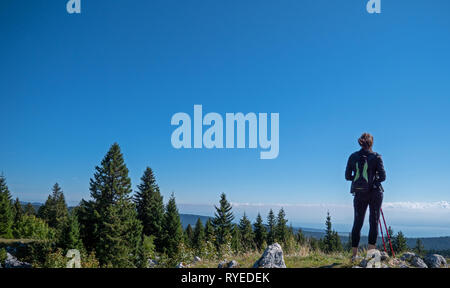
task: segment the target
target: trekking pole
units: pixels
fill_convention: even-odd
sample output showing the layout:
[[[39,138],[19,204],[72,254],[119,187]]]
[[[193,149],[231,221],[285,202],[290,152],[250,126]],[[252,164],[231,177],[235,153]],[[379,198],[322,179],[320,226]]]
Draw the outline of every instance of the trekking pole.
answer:
[[[383,233],[382,229],[382,225],[380,219],[378,219],[379,221],[380,230],[381,234],[382,241],[384,249],[385,252],[387,253],[385,242]]]
[[[381,207],[380,208],[380,209],[384,223],[384,224],[386,231],[386,232],[389,242],[392,254],[392,255],[395,259],[395,254],[393,249],[390,237],[386,223],[383,211]],[[381,226],[381,223],[380,224]]]

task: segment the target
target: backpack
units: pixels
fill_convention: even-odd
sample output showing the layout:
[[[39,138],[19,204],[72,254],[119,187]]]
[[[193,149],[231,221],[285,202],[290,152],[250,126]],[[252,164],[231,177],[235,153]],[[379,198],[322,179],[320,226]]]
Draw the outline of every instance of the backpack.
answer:
[[[361,192],[369,192],[370,189],[369,184],[369,177],[368,173],[369,165],[369,160],[367,155],[360,154],[359,158],[356,162],[355,165],[355,176],[352,182],[351,189],[351,193],[355,195],[356,193]]]

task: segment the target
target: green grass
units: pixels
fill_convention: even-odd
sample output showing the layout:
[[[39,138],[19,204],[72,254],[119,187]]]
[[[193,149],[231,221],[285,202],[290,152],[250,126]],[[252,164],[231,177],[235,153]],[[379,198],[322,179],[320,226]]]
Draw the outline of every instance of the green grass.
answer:
[[[27,239],[6,239],[0,238],[0,244],[6,244],[21,243],[25,244],[35,242],[41,241],[43,240]]]
[[[352,267],[350,259],[350,254],[346,253],[340,253],[326,254],[318,252],[307,252],[309,253],[285,255],[284,258],[287,268],[348,268]],[[236,260],[241,268],[251,268],[254,264],[261,256],[263,252],[251,252],[249,253],[237,255],[227,258],[228,261],[232,260]],[[191,265],[192,268],[217,268],[219,260],[204,260],[202,261]]]

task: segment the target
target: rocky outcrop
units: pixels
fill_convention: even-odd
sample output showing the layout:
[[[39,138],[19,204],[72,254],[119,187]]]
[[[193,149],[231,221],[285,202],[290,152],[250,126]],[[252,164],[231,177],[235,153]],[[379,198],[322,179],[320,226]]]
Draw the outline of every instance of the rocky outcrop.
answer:
[[[24,262],[18,260],[18,259],[8,252],[7,255],[6,259],[4,263],[4,267],[7,268],[30,268],[32,267],[31,264]]]
[[[274,243],[266,248],[261,258],[255,262],[253,268],[286,268],[286,266],[284,261],[283,252],[281,247],[278,243]]]
[[[424,258],[424,262],[428,265],[429,268],[448,268],[448,266],[446,260],[443,256],[436,254],[429,254]]]
[[[385,252],[381,252],[375,249],[367,251],[367,256],[359,262],[356,262],[357,265],[352,268],[439,268],[448,267],[445,258],[440,255],[434,254],[428,255],[423,259],[418,255],[412,252],[406,252],[399,258],[390,258]]]

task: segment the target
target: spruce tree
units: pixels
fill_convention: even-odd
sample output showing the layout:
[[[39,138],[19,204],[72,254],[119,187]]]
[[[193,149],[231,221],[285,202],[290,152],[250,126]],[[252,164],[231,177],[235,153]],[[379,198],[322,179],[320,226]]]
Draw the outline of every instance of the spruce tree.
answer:
[[[189,223],[185,230],[184,235],[184,242],[187,247],[193,247],[193,244],[194,232],[191,225]]]
[[[269,245],[275,243],[276,239],[276,223],[274,213],[272,209],[270,209],[267,219],[268,226],[267,243]]]
[[[285,219],[285,213],[283,208],[281,208],[277,216],[275,231],[275,236],[277,240],[286,245],[289,234],[289,233],[287,225],[287,219]]]
[[[63,250],[74,249],[82,250],[83,247],[82,244],[80,236],[79,224],[76,215],[73,213],[67,217],[62,230],[59,241],[59,247],[63,249]]]
[[[298,229],[298,230],[295,236],[296,242],[301,245],[304,245],[306,242],[306,238],[304,234],[303,233],[302,229]]]
[[[31,203],[27,203],[24,208],[24,214],[28,216],[36,216],[36,210]]]
[[[419,237],[416,241],[416,244],[414,250],[418,255],[423,255],[425,253],[425,249],[421,239]]]
[[[14,223],[19,223],[22,218],[24,213],[23,208],[19,200],[19,198],[16,198],[16,199],[13,206],[14,207],[13,212],[14,210]]]
[[[263,223],[263,221],[261,215],[258,213],[256,220],[256,222],[254,224],[254,235],[256,248],[259,250],[266,248],[264,247],[263,246],[266,241],[267,237],[267,230]]]
[[[215,232],[216,240],[216,244],[219,246],[226,243],[228,237],[231,236],[232,222],[234,218],[232,211],[232,207],[226,198],[226,196],[223,192],[221,195],[220,203],[219,207],[215,206],[216,211],[215,216],[212,222]]]
[[[62,227],[65,223],[66,219],[68,215],[68,210],[63,192],[58,183],[55,183],[52,189],[52,194],[49,195],[45,203],[39,208],[38,212],[38,216],[43,219],[48,223],[49,227],[57,229],[62,229]]]
[[[21,223],[24,213],[22,205],[19,200],[19,198],[16,198],[16,199],[13,206],[13,216],[14,214],[13,221],[13,227],[12,225],[13,230],[13,234],[14,238],[18,238],[17,231],[18,228],[20,223]]]
[[[214,226],[213,226],[211,218],[208,218],[205,225],[205,240],[207,241],[214,242],[215,240],[215,235]]]
[[[395,252],[399,254],[406,251],[408,248],[405,236],[404,235],[400,230],[395,237],[395,240],[393,244],[393,248]]]
[[[205,240],[205,231],[203,225],[203,224],[200,218],[199,217],[194,228],[193,243],[193,248],[199,250],[201,250],[204,244]]]
[[[11,197],[9,190],[7,186],[6,180],[4,176],[0,174],[0,238],[13,238],[13,222],[14,218]]]
[[[162,224],[164,216],[164,209],[163,198],[161,194],[152,170],[150,167],[147,167],[141,179],[141,184],[137,186],[138,190],[135,195],[134,200],[136,204],[139,219],[141,220],[143,227],[143,233],[148,236],[153,236],[156,245],[156,249],[159,249],[161,243],[160,242],[162,238]]]
[[[254,235],[251,222],[247,217],[244,211],[244,214],[239,223],[239,229],[241,237],[241,243],[242,247],[246,252],[255,248]]]
[[[332,230],[332,226],[331,217],[329,212],[327,212],[326,225],[325,235],[323,240],[322,242],[323,248],[325,253],[330,253],[339,249],[339,245],[340,241],[339,237],[336,232]]]
[[[162,249],[167,255],[171,260],[175,260],[179,253],[179,247],[181,242],[183,238],[183,231],[174,195],[172,194],[166,206],[164,217],[163,226],[163,230]]]
[[[95,202],[82,199],[79,205],[75,209],[79,224],[80,230],[80,237],[83,243],[83,245],[88,252],[93,252],[95,249],[98,242],[98,236],[97,229],[100,216],[95,209]]]
[[[231,248],[233,252],[237,254],[237,253],[241,252],[244,248],[242,241],[242,238],[241,231],[238,225],[237,224],[233,224],[231,234]],[[223,251],[219,251],[219,255],[221,252]]]
[[[93,246],[99,261],[102,266],[106,265],[116,267],[135,267],[139,265],[139,257],[140,247],[142,243],[142,226],[137,217],[135,206],[131,198],[131,181],[128,175],[128,171],[118,144],[114,143],[109,150],[101,162],[101,165],[95,168],[94,178],[90,180],[90,190],[93,203],[84,202],[86,210],[92,214],[85,220],[92,221],[94,225],[91,231],[87,234],[91,233],[95,234]]]

